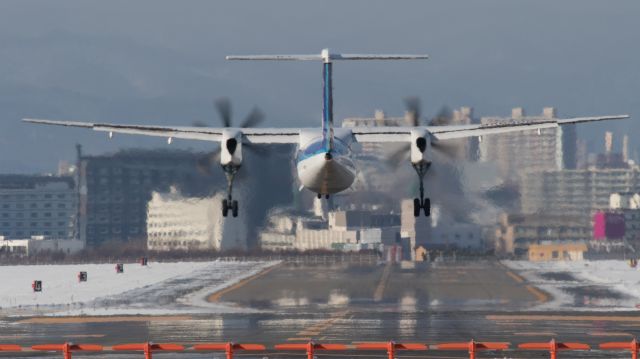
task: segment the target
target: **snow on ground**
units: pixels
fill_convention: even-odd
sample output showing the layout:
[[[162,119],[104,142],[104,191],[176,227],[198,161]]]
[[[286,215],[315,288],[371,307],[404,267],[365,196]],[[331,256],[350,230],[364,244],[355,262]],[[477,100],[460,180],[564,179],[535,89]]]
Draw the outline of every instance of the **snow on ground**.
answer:
[[[631,268],[626,260],[600,260],[598,261],[580,261],[572,262],[566,261],[550,262],[502,261],[506,266],[517,272],[535,286],[551,294],[553,298],[549,301],[534,308],[538,310],[637,310],[640,303],[640,268]]]
[[[142,266],[136,263],[125,263],[124,273],[116,274],[114,264],[48,265],[18,266],[0,266],[0,313],[11,315],[122,315],[145,314],[153,315],[210,312],[225,312],[241,310],[227,305],[206,302],[206,297],[210,294],[240,281],[276,264],[278,262],[242,262],[217,261],[213,262],[189,262],[165,263],[149,262],[149,266]],[[42,281],[42,292],[34,293],[31,284],[36,279]],[[88,282],[78,282],[77,274],[81,271],[87,271]]]

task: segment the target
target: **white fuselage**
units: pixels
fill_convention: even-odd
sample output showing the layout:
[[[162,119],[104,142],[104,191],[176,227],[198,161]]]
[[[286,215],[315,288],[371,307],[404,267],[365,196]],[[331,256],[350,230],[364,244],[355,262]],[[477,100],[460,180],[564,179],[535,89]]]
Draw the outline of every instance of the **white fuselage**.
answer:
[[[315,137],[309,141],[303,146],[301,145],[296,158],[296,164],[298,176],[301,183],[304,187],[316,193],[325,195],[337,193],[348,189],[353,183],[356,177],[356,169],[348,143],[338,138],[335,139],[334,146],[329,155],[322,145],[322,137]]]

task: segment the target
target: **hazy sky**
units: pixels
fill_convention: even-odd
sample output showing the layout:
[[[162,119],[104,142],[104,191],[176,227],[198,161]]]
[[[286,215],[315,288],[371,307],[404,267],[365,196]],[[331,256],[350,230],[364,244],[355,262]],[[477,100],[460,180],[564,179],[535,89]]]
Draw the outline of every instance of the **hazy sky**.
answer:
[[[403,113],[402,97],[420,96],[427,115],[435,113],[441,105],[475,107],[477,115],[507,115],[513,106],[524,106],[529,114],[539,113],[543,106],[556,106],[562,116],[640,113],[640,1],[620,1],[423,1],[158,1],[50,1],[0,1],[0,172],[53,171],[61,158],[73,159],[74,144],[79,141],[88,152],[96,154],[133,146],[166,146],[164,140],[119,136],[108,142],[104,134],[23,124],[18,121],[23,117],[31,117],[124,123],[188,125],[197,120],[219,125],[211,99],[228,95],[234,102],[237,122],[256,104],[265,111],[269,119],[262,126],[319,126],[321,110],[321,66],[316,63],[272,63],[224,62],[224,55],[260,53],[318,53],[323,46],[345,52],[429,53],[432,59],[423,63],[338,63],[335,67],[335,119],[356,115],[369,115],[378,107],[390,115]],[[618,135],[629,131],[636,150],[640,116],[633,121],[582,125],[579,133],[600,148],[604,129],[611,129]],[[208,149],[214,144],[176,141],[172,146]]]

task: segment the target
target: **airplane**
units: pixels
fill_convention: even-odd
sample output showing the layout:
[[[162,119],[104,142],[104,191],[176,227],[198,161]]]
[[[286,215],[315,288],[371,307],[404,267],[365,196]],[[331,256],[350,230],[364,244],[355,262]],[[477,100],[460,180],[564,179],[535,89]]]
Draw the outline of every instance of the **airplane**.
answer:
[[[431,212],[430,199],[424,196],[424,178],[432,163],[433,156],[432,151],[448,140],[475,137],[481,140],[482,136],[516,131],[545,129],[567,124],[622,119],[628,119],[628,115],[569,118],[530,121],[514,119],[505,123],[431,126],[333,128],[333,99],[332,66],[335,61],[366,60],[427,60],[428,55],[339,54],[323,49],[320,54],[302,55],[263,55],[227,56],[226,60],[255,61],[318,61],[323,63],[323,100],[322,125],[318,128],[241,128],[225,127],[221,128],[135,125],[49,120],[43,119],[22,119],[31,123],[85,128],[108,133],[109,138],[118,133],[165,137],[170,145],[174,138],[220,142],[220,164],[227,178],[227,198],[222,201],[222,214],[226,218],[230,210],[233,217],[238,215],[238,203],[232,196],[234,178],[243,164],[243,145],[256,144],[294,144],[298,146],[295,162],[298,177],[303,187],[317,194],[318,198],[327,197],[350,188],[356,177],[356,169],[351,150],[354,143],[372,142],[405,143],[410,155],[410,162],[420,180],[419,196],[414,199],[414,216],[419,217],[422,211],[427,218]]]

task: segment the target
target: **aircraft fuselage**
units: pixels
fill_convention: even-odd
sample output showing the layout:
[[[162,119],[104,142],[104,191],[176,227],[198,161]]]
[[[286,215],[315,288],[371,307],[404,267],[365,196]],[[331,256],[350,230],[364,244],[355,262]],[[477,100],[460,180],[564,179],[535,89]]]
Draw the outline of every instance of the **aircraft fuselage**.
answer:
[[[296,158],[296,166],[299,180],[304,187],[316,193],[325,195],[337,193],[345,190],[351,186],[355,180],[356,176],[356,167],[352,157],[349,141],[336,136],[331,150],[327,151],[323,145],[321,134],[318,132],[318,136],[312,139],[305,144],[300,146]]]

